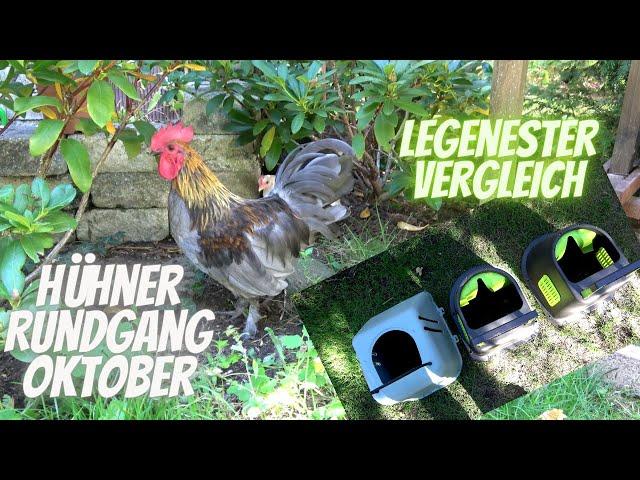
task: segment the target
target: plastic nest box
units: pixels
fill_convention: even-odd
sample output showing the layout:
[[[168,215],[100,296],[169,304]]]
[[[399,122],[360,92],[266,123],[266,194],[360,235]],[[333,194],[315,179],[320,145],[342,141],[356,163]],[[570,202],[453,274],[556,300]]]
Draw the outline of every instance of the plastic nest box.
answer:
[[[599,302],[608,298],[621,286],[629,280],[629,275],[640,268],[640,260],[630,264],[608,233],[593,225],[579,224],[537,238],[527,248],[522,259],[522,272],[529,286],[542,305],[556,323],[562,324],[581,312],[590,310]]]
[[[444,319],[442,310],[435,304],[431,295],[427,292],[422,292],[369,319],[353,338],[352,344],[372,396],[380,404],[389,405],[405,401],[421,399],[453,382],[459,375],[462,365],[462,359],[455,340]]]
[[[456,280],[450,293],[450,311],[461,334],[463,343],[473,359],[485,361],[493,354],[506,348],[512,348],[530,339],[538,332],[537,312],[530,307],[517,282],[510,274],[500,269],[489,266],[479,266],[466,271]]]

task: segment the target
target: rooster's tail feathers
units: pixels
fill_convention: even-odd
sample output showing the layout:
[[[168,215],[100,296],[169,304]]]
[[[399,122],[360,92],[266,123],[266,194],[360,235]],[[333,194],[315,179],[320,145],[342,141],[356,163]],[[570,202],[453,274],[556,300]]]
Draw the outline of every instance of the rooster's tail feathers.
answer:
[[[333,238],[329,225],[345,218],[349,212],[338,200],[353,189],[354,181],[352,173],[354,151],[347,143],[336,139],[324,139],[297,147],[286,157],[276,173],[275,184],[272,194],[276,194],[283,198],[299,217],[305,221],[312,231],[319,232],[328,237]]]

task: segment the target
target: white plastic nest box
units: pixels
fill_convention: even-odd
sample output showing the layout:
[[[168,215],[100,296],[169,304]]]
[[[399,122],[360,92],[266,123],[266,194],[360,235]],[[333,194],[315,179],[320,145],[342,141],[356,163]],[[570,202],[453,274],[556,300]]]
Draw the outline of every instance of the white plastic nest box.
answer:
[[[376,401],[386,406],[400,402],[421,399],[448,385],[456,380],[462,368],[462,359],[453,337],[443,317],[443,310],[437,306],[428,292],[421,292],[370,319],[353,338],[352,343],[370,391]]]

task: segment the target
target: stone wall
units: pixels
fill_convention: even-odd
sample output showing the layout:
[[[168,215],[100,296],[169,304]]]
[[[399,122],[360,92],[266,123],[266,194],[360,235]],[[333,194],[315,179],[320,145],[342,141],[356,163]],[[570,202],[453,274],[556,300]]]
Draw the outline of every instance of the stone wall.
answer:
[[[93,241],[122,232],[126,241],[140,242],[161,240],[169,236],[167,201],[170,184],[158,175],[156,159],[145,151],[133,159],[129,159],[121,143],[117,143],[93,184],[90,205],[77,228],[77,239],[87,241]],[[205,101],[193,100],[185,106],[183,118],[185,124],[194,126],[196,135],[192,144],[224,184],[233,192],[245,197],[257,197],[257,181],[261,168],[251,145],[240,147],[235,145],[236,135],[222,131],[223,119],[217,116],[207,117],[205,113]],[[0,184],[30,182],[38,167],[39,159],[29,156],[28,139],[36,126],[36,122],[17,122],[0,137]],[[96,162],[107,143],[105,137],[100,134],[90,137],[79,135],[72,136],[87,146],[92,161]],[[54,184],[63,181],[70,181],[66,165],[57,153],[49,172],[49,181]]]

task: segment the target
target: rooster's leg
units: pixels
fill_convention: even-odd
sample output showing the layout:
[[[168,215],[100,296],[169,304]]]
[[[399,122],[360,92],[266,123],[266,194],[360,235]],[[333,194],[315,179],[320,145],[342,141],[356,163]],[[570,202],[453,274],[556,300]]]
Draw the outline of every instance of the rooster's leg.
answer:
[[[224,316],[226,320],[231,321],[229,320],[234,320],[244,315],[244,311],[248,304],[248,300],[239,297],[235,304],[235,309],[228,311],[221,311],[215,312],[216,316]]]
[[[254,337],[257,332],[257,323],[261,317],[259,311],[259,305],[257,301],[251,302],[248,313],[244,330],[242,335],[250,338]]]

